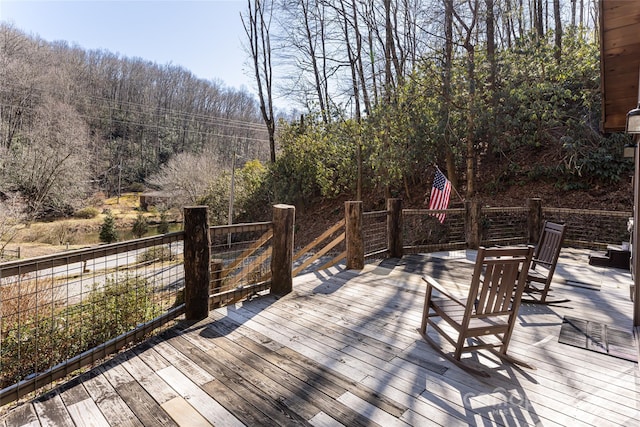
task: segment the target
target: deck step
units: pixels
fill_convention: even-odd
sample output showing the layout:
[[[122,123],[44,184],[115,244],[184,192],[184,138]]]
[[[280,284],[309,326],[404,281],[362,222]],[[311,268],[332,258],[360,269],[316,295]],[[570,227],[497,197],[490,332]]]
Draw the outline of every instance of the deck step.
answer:
[[[589,264],[594,266],[607,267],[609,266],[610,259],[606,254],[602,253],[595,253],[595,252],[589,255]]]
[[[589,264],[595,266],[619,268],[629,270],[630,252],[629,250],[617,245],[608,245],[606,253],[602,252],[592,252],[589,256]]]

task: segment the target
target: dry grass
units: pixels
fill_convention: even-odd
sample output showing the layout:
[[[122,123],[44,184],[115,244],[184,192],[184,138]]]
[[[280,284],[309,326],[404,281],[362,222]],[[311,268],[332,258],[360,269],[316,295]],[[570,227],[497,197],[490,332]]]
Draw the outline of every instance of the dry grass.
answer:
[[[53,279],[49,277],[47,278],[31,279],[23,276],[14,276],[0,280],[0,317],[4,330],[6,326],[21,323],[25,323],[28,319],[32,319],[37,317],[39,313],[51,311],[55,301],[59,298],[60,290],[55,284]]]
[[[105,199],[99,198],[94,201],[91,207],[98,209],[100,214],[93,218],[72,218],[46,222],[37,222],[20,226],[17,235],[6,248],[14,250],[20,248],[22,258],[28,258],[53,254],[68,250],[77,249],[97,244],[97,234],[104,220],[106,208],[111,211],[116,221],[116,228],[121,229],[131,228],[139,212],[139,197],[137,193],[128,193],[118,197],[113,197]],[[160,214],[156,212],[144,212],[144,216],[151,222],[160,222]],[[87,240],[86,235],[91,233],[95,234],[95,240]],[[179,216],[175,212],[169,219],[175,219]]]

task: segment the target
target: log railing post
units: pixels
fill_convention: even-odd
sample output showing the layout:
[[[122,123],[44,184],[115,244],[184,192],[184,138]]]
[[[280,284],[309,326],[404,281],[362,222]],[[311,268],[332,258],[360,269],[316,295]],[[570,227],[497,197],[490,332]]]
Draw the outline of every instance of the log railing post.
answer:
[[[542,202],[540,198],[531,198],[527,200],[528,206],[528,218],[527,222],[528,228],[527,242],[533,244],[537,244],[541,232],[542,226]]]
[[[294,234],[295,212],[295,207],[290,205],[280,204],[274,205],[273,216],[273,244],[271,266],[272,277],[271,292],[278,295],[283,295],[291,292],[293,276],[292,274],[293,258]]]
[[[398,198],[387,199],[387,246],[389,253],[389,257],[394,258],[401,258],[403,255],[403,233],[402,200]]]
[[[361,201],[349,201],[345,203],[345,215],[346,259],[346,269],[364,269],[364,261],[363,222],[363,205]]]
[[[470,249],[477,249],[480,245],[480,240],[481,229],[480,225],[481,213],[481,203],[477,200],[471,200],[469,201],[465,201],[465,232],[467,247]]]
[[[201,320],[207,317],[209,313],[210,259],[210,242],[207,206],[184,207],[184,269],[185,291],[185,320]]]

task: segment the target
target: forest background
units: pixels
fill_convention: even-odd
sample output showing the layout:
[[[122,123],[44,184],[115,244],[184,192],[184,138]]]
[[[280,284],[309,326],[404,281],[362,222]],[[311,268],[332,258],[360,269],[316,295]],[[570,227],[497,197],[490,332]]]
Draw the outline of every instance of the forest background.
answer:
[[[241,20],[246,32],[247,54],[254,66],[257,97],[247,91],[226,88],[223,83],[199,79],[186,69],[100,51],[88,51],[64,42],[47,42],[4,23],[0,29],[0,249],[10,241],[22,224],[70,217],[106,215],[105,199],[122,193],[161,190],[166,197],[159,210],[179,212],[183,205],[208,204],[213,225],[227,224],[230,204],[234,222],[269,219],[273,203],[296,204],[298,228],[312,229],[341,214],[343,200],[364,200],[366,210],[383,207],[386,197],[402,197],[406,207],[425,207],[436,165],[443,170],[459,193],[451,198],[453,206],[474,197],[491,206],[523,205],[528,197],[541,197],[547,206],[632,210],[631,162],[621,155],[628,136],[600,134],[601,107],[597,3],[581,0],[368,0],[364,1],[250,0]],[[280,113],[273,107],[276,95],[291,100],[292,109]]]

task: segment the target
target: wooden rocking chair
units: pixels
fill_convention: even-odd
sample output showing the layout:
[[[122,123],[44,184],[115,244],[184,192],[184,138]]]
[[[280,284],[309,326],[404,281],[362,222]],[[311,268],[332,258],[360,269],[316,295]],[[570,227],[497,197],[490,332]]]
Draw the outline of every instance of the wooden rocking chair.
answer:
[[[543,229],[534,253],[532,263],[527,275],[527,284],[525,291],[529,297],[523,298],[522,302],[544,304],[568,302],[569,300],[565,299],[561,300],[547,301],[547,297],[555,270],[563,242],[566,229],[566,225],[545,221],[543,225]],[[543,285],[539,288],[532,284],[537,283]],[[539,293],[539,298],[534,297]]]
[[[488,372],[480,368],[474,368],[460,359],[463,352],[486,349],[506,361],[534,369],[532,366],[507,354],[507,350],[515,323],[520,302],[525,287],[526,277],[518,272],[528,270],[533,256],[534,246],[519,248],[479,248],[477,258],[467,298],[458,298],[452,295],[432,277],[427,276],[423,277],[427,284],[422,321],[419,331],[423,338],[444,356],[467,371],[483,376],[489,376]],[[429,325],[456,348],[452,353],[446,352],[426,331]]]

